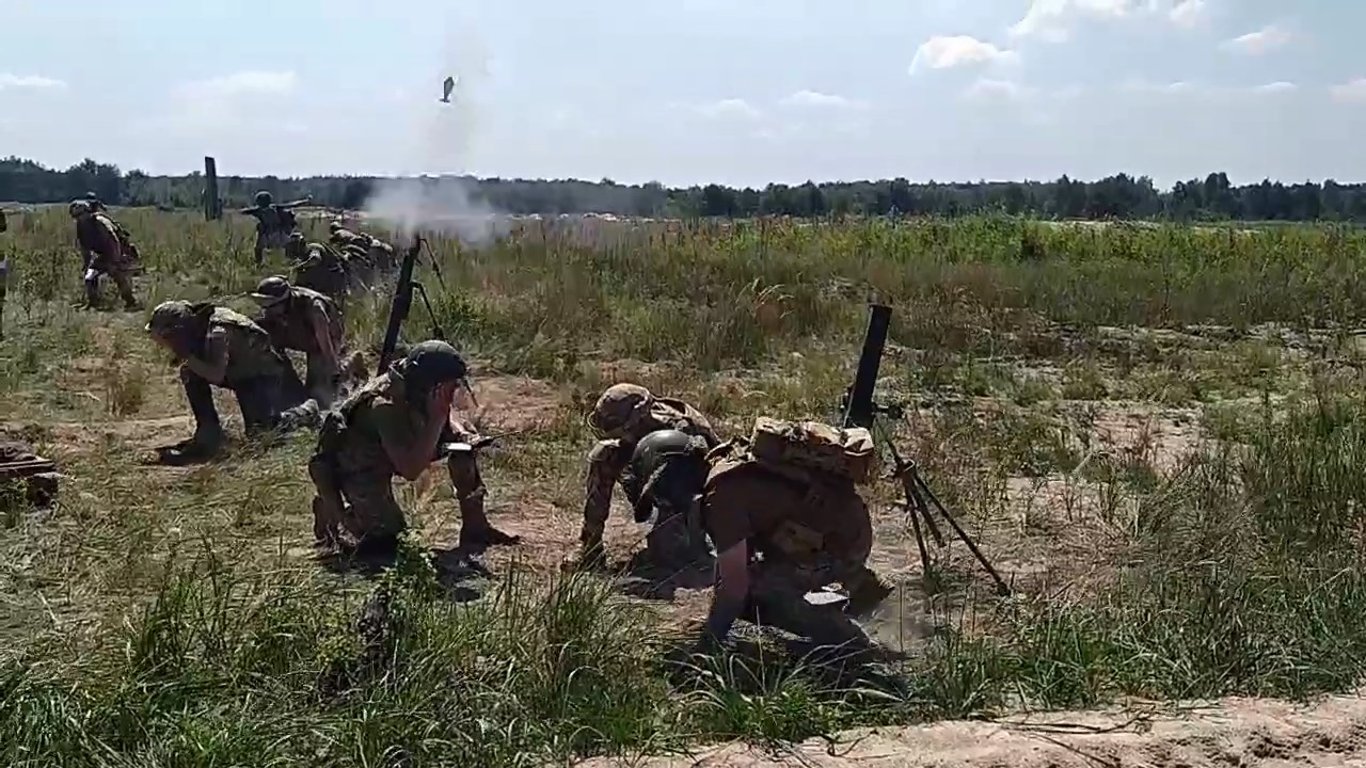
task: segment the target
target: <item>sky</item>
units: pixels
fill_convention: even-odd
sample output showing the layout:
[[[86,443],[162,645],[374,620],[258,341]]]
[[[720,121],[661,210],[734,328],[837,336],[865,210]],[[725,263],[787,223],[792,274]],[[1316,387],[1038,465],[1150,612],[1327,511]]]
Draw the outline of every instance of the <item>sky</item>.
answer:
[[[79,5],[41,0],[0,0],[0,155],[18,155],[63,168],[86,157],[152,173],[188,173],[213,154],[223,175],[470,173],[485,176],[739,185],[903,177],[916,181],[1092,179],[1120,172],[1149,176],[1162,186],[1222,169],[1235,181],[1366,181],[1366,61],[1358,37],[1366,25],[1366,1],[1346,0],[710,0],[563,2],[559,0],[135,0]],[[452,104],[438,102],[447,74],[459,78]]]

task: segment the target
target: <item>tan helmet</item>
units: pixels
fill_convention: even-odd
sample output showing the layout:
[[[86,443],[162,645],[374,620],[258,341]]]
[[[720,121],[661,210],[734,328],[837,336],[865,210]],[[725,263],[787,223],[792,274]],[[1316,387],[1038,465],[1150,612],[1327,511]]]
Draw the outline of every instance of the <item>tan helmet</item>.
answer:
[[[627,383],[621,383],[609,387],[598,399],[588,419],[588,425],[601,436],[609,438],[618,438],[624,436],[639,418],[648,412],[654,401],[654,397],[650,391],[643,386]]]

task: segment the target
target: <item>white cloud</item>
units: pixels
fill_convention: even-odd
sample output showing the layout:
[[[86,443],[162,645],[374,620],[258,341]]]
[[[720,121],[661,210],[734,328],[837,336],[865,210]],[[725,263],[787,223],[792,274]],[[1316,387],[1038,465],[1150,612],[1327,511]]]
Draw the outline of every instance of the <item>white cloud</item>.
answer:
[[[1289,43],[1293,37],[1289,31],[1275,24],[1269,24],[1260,30],[1248,33],[1224,42],[1221,47],[1227,50],[1246,55],[1261,55],[1282,47]]]
[[[995,45],[972,37],[959,35],[960,36],[936,36],[929,39],[918,48],[909,69],[912,74],[926,67],[937,70],[964,66],[1013,61],[1018,57],[1015,52],[999,48]]]
[[[827,94],[809,90],[802,90],[783,98],[779,102],[782,106],[820,108],[845,109],[863,109],[868,106],[867,102],[837,95]]]
[[[1059,42],[1067,39],[1070,35],[1072,25],[1080,18],[1107,19],[1121,18],[1127,16],[1142,4],[1137,0],[1033,0],[1028,12],[1022,19],[1010,28],[1010,35],[1017,37],[1034,37],[1051,42]]]
[[[758,119],[762,116],[761,112],[746,101],[738,98],[729,98],[710,103],[696,106],[695,110],[704,117],[711,119],[731,119],[754,120]]]
[[[291,93],[297,85],[297,75],[291,71],[243,71],[228,75],[190,82],[183,85],[180,90],[182,95],[200,98],[222,98],[242,95],[261,94],[279,95]]]
[[[17,75],[10,73],[0,73],[0,90],[13,89],[30,89],[39,90],[62,89],[67,87],[66,83],[60,80],[34,75]]]
[[[1205,0],[1179,0],[1168,12],[1168,17],[1173,24],[1184,29],[1191,29],[1200,25],[1208,16],[1208,6]]]
[[[1140,77],[1132,77],[1122,83],[1122,89],[1134,92],[1165,94],[1179,94],[1192,92],[1198,86],[1186,81],[1177,81],[1166,83],[1154,83]]]
[[[1348,82],[1330,87],[1330,94],[1335,101],[1342,102],[1351,102],[1366,103],[1366,77],[1359,77]]]
[[[1298,86],[1294,83],[1283,81],[1276,81],[1257,86],[1252,89],[1254,92],[1267,94],[1284,93],[1291,92],[1297,90]]]

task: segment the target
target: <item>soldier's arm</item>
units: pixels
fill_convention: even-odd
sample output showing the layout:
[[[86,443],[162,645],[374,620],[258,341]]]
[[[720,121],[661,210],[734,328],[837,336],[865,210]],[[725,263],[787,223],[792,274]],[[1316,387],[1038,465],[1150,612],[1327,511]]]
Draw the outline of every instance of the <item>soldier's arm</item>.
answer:
[[[192,355],[187,356],[184,363],[190,370],[213,384],[221,384],[226,373],[228,361],[228,348],[226,332],[219,328],[215,328],[210,331],[206,339],[203,358]]]
[[[629,461],[629,456],[617,440],[605,440],[599,442],[589,454],[589,464],[586,479],[584,514],[586,519],[603,519],[608,516],[613,488]]]
[[[328,316],[324,308],[314,304],[309,314],[311,327],[314,338],[322,354],[328,359],[336,360],[336,352],[330,332],[330,325]]]
[[[719,552],[716,562],[716,581],[713,598],[704,629],[703,641],[707,643],[719,643],[725,640],[731,628],[744,609],[749,591],[748,545],[746,540],[742,539]]]
[[[424,419],[415,431],[412,424],[399,413],[397,404],[383,404],[375,407],[374,411],[383,448],[397,472],[408,481],[416,480],[432,462],[436,446],[442,432],[449,427],[449,419],[431,418]]]
[[[285,209],[294,209],[308,204],[312,202],[312,197],[310,196],[304,198],[280,205],[279,207]]]

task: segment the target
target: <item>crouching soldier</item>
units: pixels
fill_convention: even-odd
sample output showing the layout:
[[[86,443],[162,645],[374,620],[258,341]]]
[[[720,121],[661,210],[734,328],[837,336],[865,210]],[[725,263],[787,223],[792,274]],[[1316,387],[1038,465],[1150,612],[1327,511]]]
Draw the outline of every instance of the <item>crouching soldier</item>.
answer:
[[[696,514],[716,552],[716,586],[700,644],[711,647],[725,640],[734,622],[743,616],[783,629],[823,645],[839,645],[854,651],[870,649],[875,644],[852,617],[876,605],[891,591],[866,564],[873,538],[869,512],[855,485],[873,476],[872,442],[865,430],[839,430],[822,424],[779,422],[760,418],[751,440],[734,440],[708,454],[705,475],[696,487]],[[655,451],[643,440],[632,456],[636,475],[660,475],[667,463],[692,461],[688,456]],[[815,599],[817,592],[838,582],[848,593],[844,606]],[[697,471],[681,472],[681,483],[696,481]],[[688,488],[671,490],[681,504]]]
[[[346,229],[341,221],[335,220],[329,224],[329,242],[340,251],[351,247],[364,255],[367,262],[374,268],[381,271],[388,271],[393,269],[396,263],[393,247],[377,238],[365,233],[359,233]]]
[[[345,298],[349,288],[349,275],[345,259],[328,245],[314,242],[307,242],[302,233],[296,231],[290,235],[286,247],[286,254],[293,264],[294,284],[315,291],[328,297],[344,310]]]
[[[432,462],[444,457],[461,513],[460,548],[515,544],[521,539],[496,530],[487,518],[484,506],[485,489],[471,445],[478,443],[478,436],[450,424],[452,404],[463,406],[469,398],[466,364],[453,347],[442,341],[431,340],[417,344],[385,373],[371,380],[325,416],[309,471],[317,492],[313,504],[315,537],[321,544],[374,553],[390,552],[408,525],[392,491],[393,476],[416,481]],[[462,450],[451,450],[450,443],[462,443]]]
[[[601,395],[588,419],[588,423],[600,439],[589,453],[580,551],[577,565],[597,567],[603,564],[602,538],[609,515],[612,492],[627,466],[638,441],[654,431],[672,429],[700,438],[709,449],[720,442],[705,416],[682,400],[657,397],[646,388],[635,384],[622,383],[611,386]]]
[[[77,241],[82,253],[86,304],[91,307],[99,305],[99,275],[106,274],[113,280],[127,309],[134,310],[140,306],[133,294],[131,282],[132,259],[126,251],[114,223],[106,214],[96,211],[89,201],[83,199],[71,201],[68,212],[75,222]]]
[[[330,408],[340,385],[340,359],[344,341],[343,324],[340,309],[332,299],[311,289],[292,285],[283,277],[275,276],[261,280],[251,297],[264,309],[258,324],[267,331],[273,344],[280,350],[296,350],[306,354],[306,373],[305,384],[309,395],[324,409]]]
[[[162,451],[162,460],[173,462],[209,458],[218,452],[224,441],[224,431],[213,400],[212,386],[219,386],[234,392],[249,439],[275,429],[286,431],[316,422],[318,415],[317,403],[305,400],[303,387],[286,356],[273,346],[266,331],[241,314],[208,302],[166,301],[156,307],[146,328],[155,341],[171,352],[179,364],[181,381],[197,426],[192,438]]]

